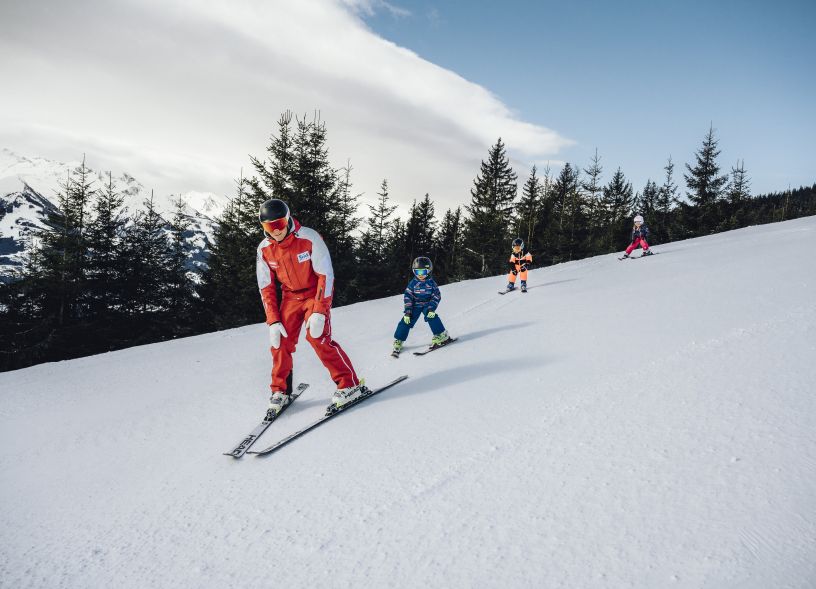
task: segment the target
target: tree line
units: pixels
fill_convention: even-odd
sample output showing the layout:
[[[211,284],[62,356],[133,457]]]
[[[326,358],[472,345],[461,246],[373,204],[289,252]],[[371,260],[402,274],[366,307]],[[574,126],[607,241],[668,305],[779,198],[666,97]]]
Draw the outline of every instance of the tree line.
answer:
[[[256,249],[262,236],[256,216],[261,202],[273,197],[286,201],[296,219],[321,233],[331,253],[336,277],[335,306],[401,293],[410,275],[410,262],[420,254],[433,259],[435,279],[441,284],[504,273],[511,240],[520,236],[534,256],[536,268],[623,249],[627,242],[633,214],[642,213],[651,229],[650,243],[663,243],[747,226],[816,214],[816,185],[759,196],[751,195],[749,176],[741,160],[724,173],[718,161],[718,141],[711,127],[680,178],[670,157],[661,176],[636,191],[619,167],[605,181],[602,160],[597,151],[584,168],[567,162],[556,174],[533,167],[520,189],[501,137],[491,146],[472,183],[467,204],[440,212],[428,193],[414,200],[405,219],[396,214],[387,178],[382,181],[373,204],[360,214],[360,195],[353,190],[351,163],[336,169],[329,159],[327,126],[319,117],[295,117],[289,110],[280,116],[264,157],[250,157],[253,174],[237,179],[235,192],[217,223],[206,270],[199,277],[186,267],[185,234],[190,224],[180,198],[169,220],[158,213],[150,196],[132,216],[123,208],[124,199],[110,173],[104,186],[96,186],[84,161],[61,186],[56,210],[49,212],[45,228],[35,233],[24,263],[13,282],[0,287],[0,371],[254,323],[264,318],[255,278]],[[683,196],[678,186],[682,180],[687,188]]]

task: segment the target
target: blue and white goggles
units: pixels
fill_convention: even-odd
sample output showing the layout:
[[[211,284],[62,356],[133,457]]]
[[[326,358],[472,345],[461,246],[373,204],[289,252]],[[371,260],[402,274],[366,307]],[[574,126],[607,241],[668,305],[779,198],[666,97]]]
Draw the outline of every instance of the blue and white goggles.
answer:
[[[413,273],[417,278],[422,277],[427,277],[429,274],[429,270],[424,268],[420,269],[413,269]]]

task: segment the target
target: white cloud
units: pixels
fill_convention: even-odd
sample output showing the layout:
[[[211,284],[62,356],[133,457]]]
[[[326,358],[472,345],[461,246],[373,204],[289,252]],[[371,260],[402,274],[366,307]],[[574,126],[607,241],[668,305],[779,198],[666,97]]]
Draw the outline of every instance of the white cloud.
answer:
[[[393,198],[404,204],[429,192],[440,210],[467,202],[472,181],[490,146],[501,136],[515,160],[544,161],[570,143],[554,131],[521,120],[491,92],[372,33],[358,15],[358,11],[399,8],[384,2],[360,0],[237,0],[229,3],[213,0],[77,0],[69,4],[34,0],[27,3],[4,3],[0,9],[0,78],[6,82],[0,110],[0,144],[25,154],[77,160],[83,152],[92,152],[102,165],[129,172],[157,191],[209,190],[229,194],[241,168],[249,172],[249,154],[262,156],[281,113],[289,108],[302,116],[318,110],[327,124],[331,159],[338,166],[352,160],[354,189],[373,201],[382,179],[387,177]]]

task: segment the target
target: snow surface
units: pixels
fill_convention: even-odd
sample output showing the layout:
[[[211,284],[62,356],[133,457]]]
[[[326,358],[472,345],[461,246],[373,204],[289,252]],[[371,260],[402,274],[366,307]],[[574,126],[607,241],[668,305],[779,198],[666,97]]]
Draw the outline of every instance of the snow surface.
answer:
[[[222,456],[253,427],[265,409],[270,361],[263,324],[0,374],[0,587],[164,587],[679,587],[800,588],[816,586],[816,216],[660,246],[654,258],[620,262],[608,255],[531,271],[529,292],[497,296],[503,277],[445,285],[440,315],[459,343],[420,358],[409,353],[427,343],[431,333],[421,321],[400,360],[389,358],[392,333],[402,309],[399,296],[334,309],[334,332],[372,386],[404,373],[410,379],[265,458]],[[303,340],[296,358],[296,378],[313,386],[260,440],[263,446],[321,415],[333,385]]]

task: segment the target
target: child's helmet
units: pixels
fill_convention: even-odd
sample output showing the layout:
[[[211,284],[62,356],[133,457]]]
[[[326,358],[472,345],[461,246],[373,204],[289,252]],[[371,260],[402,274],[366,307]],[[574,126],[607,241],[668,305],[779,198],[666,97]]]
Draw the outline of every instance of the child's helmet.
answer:
[[[421,256],[414,259],[412,263],[412,270],[416,276],[427,276],[432,273],[433,265],[430,259],[423,256]]]
[[[634,218],[634,223],[641,223],[641,225],[644,221],[643,217],[640,215],[636,215]]]
[[[517,248],[523,249],[524,248],[524,244],[523,240],[519,237],[515,239],[514,239],[512,243],[512,247],[514,248],[519,247]]]

